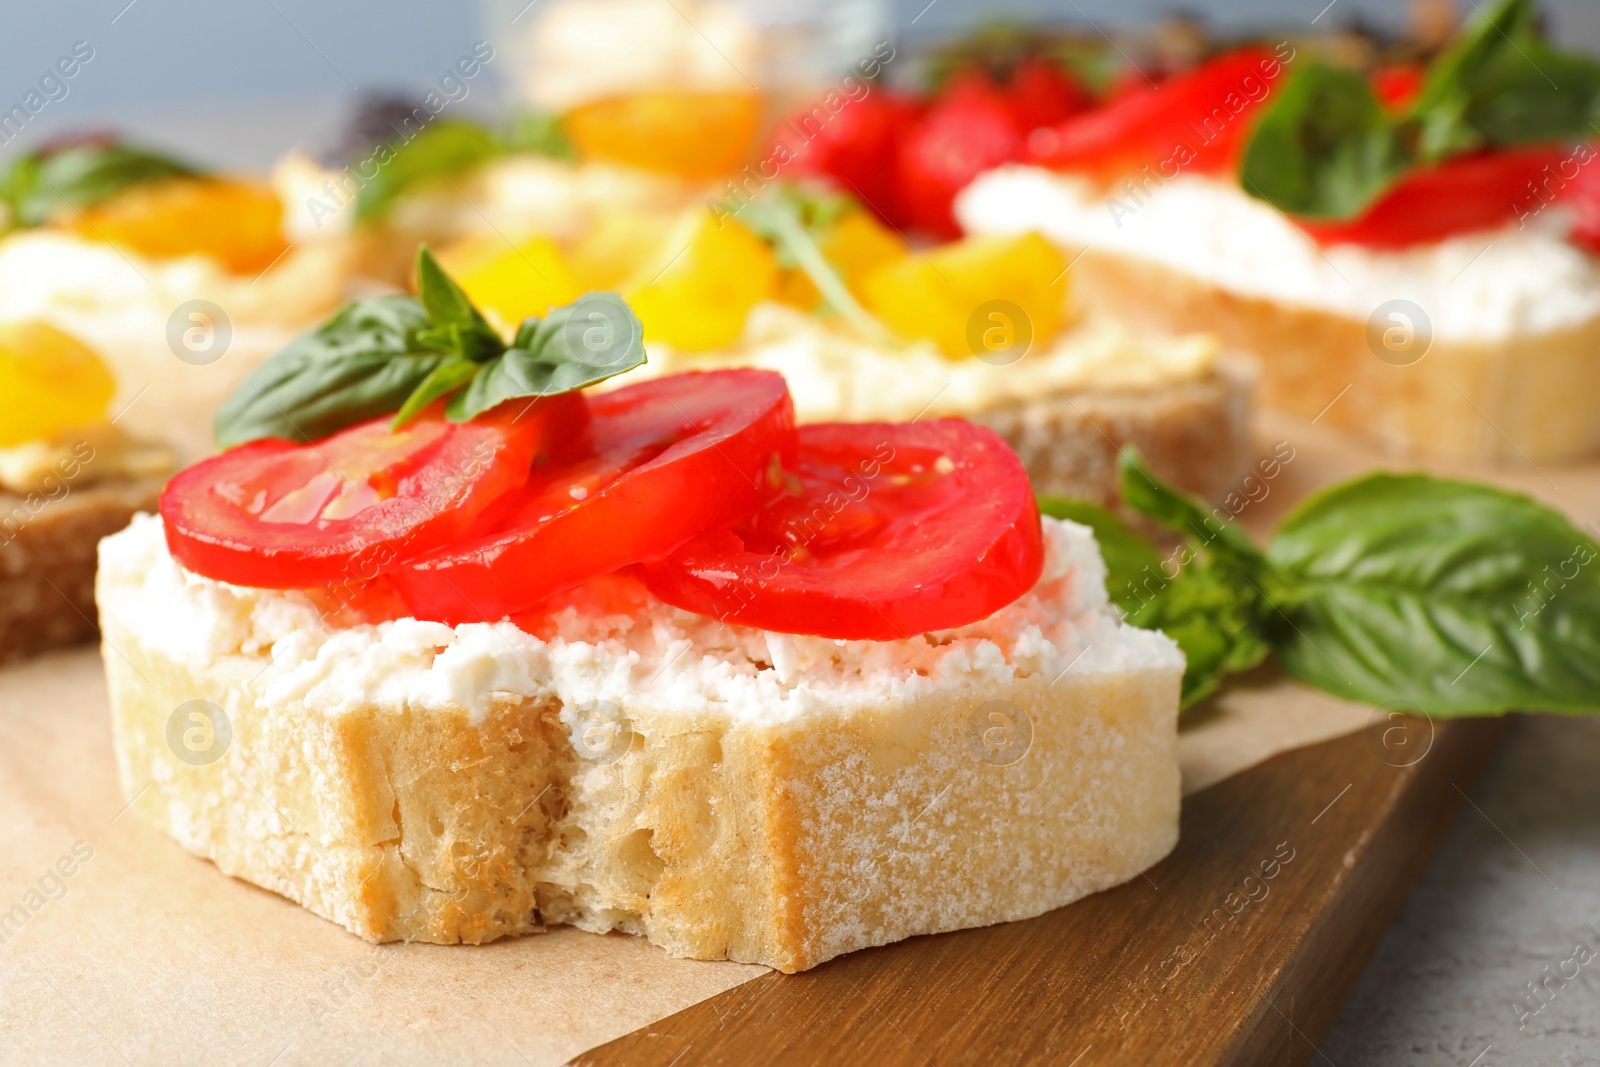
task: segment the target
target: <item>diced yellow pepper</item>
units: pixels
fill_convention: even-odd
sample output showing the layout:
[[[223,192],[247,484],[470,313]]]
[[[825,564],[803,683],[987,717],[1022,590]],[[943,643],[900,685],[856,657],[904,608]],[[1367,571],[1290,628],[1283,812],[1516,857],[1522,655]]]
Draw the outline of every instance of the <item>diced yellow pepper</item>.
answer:
[[[270,188],[232,180],[187,177],[167,179],[138,185],[67,220],[68,227],[86,239],[108,241],[152,258],[172,258],[195,254],[213,258],[234,274],[256,274],[268,268],[288,246],[282,231],[283,205]]]
[[[499,234],[468,237],[441,252],[438,261],[467,294],[469,298],[503,333],[512,333],[529,316],[545,316],[552,308],[571,303],[582,293],[563,251],[549,238],[536,237],[511,247]]]
[[[668,242],[676,217],[676,213],[619,207],[601,211],[593,222],[568,248],[568,258],[580,289],[584,291],[620,289],[646,265],[656,259],[659,251]]]
[[[693,179],[715,178],[732,171],[745,159],[761,126],[764,103],[761,96],[753,92],[674,91],[664,90],[621,95],[581,105],[563,117],[563,128],[583,158],[602,160]]]
[[[932,339],[946,356],[953,359],[1004,353],[1029,337],[1031,351],[1051,341],[1065,320],[1067,261],[1063,253],[1038,233],[970,237],[878,267],[861,282],[865,307],[897,335],[909,340]]]
[[[114,377],[95,352],[71,336],[47,324],[38,322],[0,323],[0,431],[0,448],[51,438],[68,430],[97,423],[105,418],[116,387]]]
[[[862,281],[878,267],[899,259],[909,253],[909,247],[897,233],[881,224],[868,211],[856,210],[848,212],[830,224],[818,238],[818,246],[824,257],[839,273],[847,288],[860,299]],[[814,308],[822,298],[808,276],[797,267],[783,271],[776,299],[807,311]]]
[[[710,350],[730,344],[742,334],[748,314],[756,304],[774,296],[779,272],[775,256],[768,244],[734,219],[717,219],[706,207],[685,210],[665,244],[624,293],[642,323],[644,339],[694,351]]]

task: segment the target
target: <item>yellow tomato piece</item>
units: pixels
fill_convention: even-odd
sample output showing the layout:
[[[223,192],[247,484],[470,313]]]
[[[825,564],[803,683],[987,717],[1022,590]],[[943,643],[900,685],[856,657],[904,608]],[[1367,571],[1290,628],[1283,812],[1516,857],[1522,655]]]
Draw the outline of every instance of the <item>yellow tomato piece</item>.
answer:
[[[529,316],[544,316],[553,308],[573,302],[581,292],[566,257],[552,240],[540,236],[511,247],[500,235],[472,236],[441,252],[439,262],[475,304],[502,332],[511,333]]]
[[[908,340],[931,339],[947,357],[991,356],[1009,361],[1050,342],[1065,319],[1067,259],[1058,249],[1036,232],[1013,236],[973,236],[877,267],[862,281],[862,294],[867,308],[896,334]]]
[[[65,431],[104,420],[116,389],[114,378],[95,352],[73,337],[49,325],[37,322],[0,323],[0,420],[0,447],[9,447],[33,441],[50,439]]]
[[[742,334],[747,316],[756,304],[773,296],[778,278],[777,261],[769,245],[734,219],[717,220],[707,208],[692,208],[685,212],[655,259],[624,293],[642,323],[644,338],[696,352],[729,345]]]
[[[846,287],[861,300],[863,280],[879,267],[906,256],[910,250],[906,242],[867,211],[851,210],[836,220],[818,237],[818,246],[824,257],[838,272]],[[814,308],[822,298],[806,274],[798,269],[790,269],[783,272],[776,299],[807,311]]]
[[[590,227],[568,247],[568,258],[580,288],[584,291],[620,289],[654,259],[669,240],[677,217],[675,213],[624,208],[613,208],[600,212]]]
[[[759,93],[736,91],[665,91],[634,92],[581,105],[565,115],[562,127],[584,159],[602,160],[693,179],[715,178],[730,172],[744,161],[761,126],[764,103]]]
[[[174,258],[196,253],[214,259],[234,274],[257,274],[273,263],[287,247],[282,230],[283,207],[276,194],[267,188],[240,181],[203,178],[173,178],[138,185],[69,219],[67,225],[85,239],[108,241],[152,258]]]

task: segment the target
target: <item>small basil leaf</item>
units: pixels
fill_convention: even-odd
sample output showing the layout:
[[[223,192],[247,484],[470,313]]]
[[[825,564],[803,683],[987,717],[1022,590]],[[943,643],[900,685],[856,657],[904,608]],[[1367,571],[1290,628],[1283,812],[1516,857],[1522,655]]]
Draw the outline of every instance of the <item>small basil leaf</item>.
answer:
[[[1214,691],[1227,674],[1247,670],[1259,664],[1272,649],[1267,639],[1269,607],[1237,570],[1223,563],[1191,558],[1171,577],[1164,577],[1171,571],[1158,569],[1153,581],[1147,579],[1138,587],[1145,598],[1127,617],[1130,623],[1141,628],[1159,630],[1173,638],[1185,655],[1186,663],[1179,704],[1185,709]]]
[[[577,155],[576,150],[567,136],[557,116],[541,113],[521,113],[516,115],[507,123],[504,135],[504,143],[507,150],[514,152],[527,152],[565,161],[576,161]]]
[[[443,120],[434,122],[400,143],[380,146],[375,157],[376,173],[359,191],[356,217],[359,222],[383,217],[401,194],[428,181],[445,178],[488,161],[503,153],[504,147],[491,132],[472,123],[458,120]],[[396,130],[397,138],[406,134]]]
[[[447,356],[419,345],[416,336],[428,323],[422,305],[408,296],[387,296],[350,302],[321,327],[298,337],[255,369],[216,414],[215,429],[218,444],[224,447],[271,436],[301,442],[317,439],[362,420],[396,411]]]
[[[541,319],[536,316],[530,316],[522,322],[517,331],[511,347],[528,349],[533,346],[533,339],[536,335]]]
[[[1432,64],[1427,80],[1410,113],[1420,129],[1419,152],[1424,159],[1434,161],[1487,146],[1504,146],[1588,138],[1600,104],[1600,64],[1583,54],[1557,51],[1541,36],[1532,0],[1502,0]]]
[[[827,261],[810,230],[802,220],[802,210],[811,210],[820,219],[837,208],[824,203],[804,201],[796,194],[779,195],[766,200],[749,202],[738,210],[739,218],[754,232],[773,245],[780,263],[798,266],[806,275],[831,309],[865,336],[883,345],[898,347],[899,341],[855,298],[836,269]],[[727,225],[724,217],[720,224]]]
[[[421,337],[424,344],[453,352],[467,359],[482,362],[493,358],[505,350],[504,342],[455,281],[447,275],[427,247],[419,245],[417,261],[418,297],[432,325]]]
[[[489,362],[466,390],[454,397],[446,413],[451,419],[467,420],[509,399],[552,395],[586,387],[645,363],[640,324],[626,303],[615,293],[590,293],[573,304],[552,310],[545,319],[524,324],[518,333],[518,344]]]
[[[199,175],[199,171],[181,162],[158,153],[114,143],[84,142],[47,152],[28,154],[15,160],[0,179],[0,196],[8,205],[13,226],[38,226],[60,212],[87,208],[104,201],[135,185],[165,178]]]
[[[1539,42],[1530,42],[1520,51],[1504,50],[1481,72],[1464,109],[1463,120],[1492,147],[1581,139],[1590,135],[1600,100],[1600,65],[1587,57],[1558,52]]]
[[[1137,451],[1129,447],[1120,457],[1123,500],[1140,513],[1186,536],[1186,543],[1136,584],[1133,595],[1140,601],[1129,613],[1128,621],[1137,627],[1163,630],[1179,644],[1187,659],[1180,704],[1185,708],[1215,690],[1225,674],[1248,669],[1260,663],[1270,650],[1269,639],[1277,604],[1286,599],[1285,585],[1263,555],[1236,525],[1158,479],[1144,464]]]
[[[1304,501],[1283,523],[1269,550],[1270,561],[1299,592],[1275,647],[1285,669],[1310,683],[1351,699],[1407,704],[1436,715],[1491,713],[1509,710],[1600,711],[1600,546],[1560,514],[1526,497],[1482,486],[1415,475],[1377,474],[1335,487]]]
[[[1291,75],[1262,115],[1241,160],[1240,181],[1247,192],[1289,213],[1310,218],[1347,218],[1359,215],[1390,186],[1411,161],[1399,132],[1360,73],[1308,62]]]
[[[1111,511],[1091,502],[1060,497],[1043,497],[1037,502],[1041,513],[1054,518],[1070,520],[1088,526],[1093,530],[1102,556],[1107,566],[1107,588],[1110,599],[1126,612],[1131,612],[1145,601],[1138,591],[1153,580],[1160,580],[1162,559],[1152,544],[1136,532]]]
[[[1123,500],[1132,508],[1163,526],[1185,535],[1198,546],[1215,555],[1230,557],[1248,571],[1260,570],[1265,561],[1263,554],[1236,524],[1168,485],[1155,476],[1144,463],[1137,449],[1126,447],[1118,457]]]
[[[439,363],[408,397],[395,417],[391,427],[398,429],[415,417],[436,400],[456,392],[469,384],[484,368],[484,364],[457,356],[452,356]]]

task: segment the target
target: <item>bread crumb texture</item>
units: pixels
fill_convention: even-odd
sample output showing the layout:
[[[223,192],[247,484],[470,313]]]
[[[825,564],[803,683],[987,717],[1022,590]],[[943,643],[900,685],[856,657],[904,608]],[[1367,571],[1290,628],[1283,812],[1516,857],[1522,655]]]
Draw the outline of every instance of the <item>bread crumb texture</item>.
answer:
[[[676,956],[763,963],[791,973],[870,944],[1033,916],[1136,876],[1176,844],[1179,795],[1175,721],[1183,657],[1165,636],[1124,626],[1105,600],[1103,565],[1087,528],[1045,519],[1048,563],[1037,587],[1010,607],[972,626],[891,642],[847,642],[767,633],[677,611],[625,583],[539,619],[452,627],[406,619],[374,625],[342,625],[302,594],[232,587],[187,573],[168,556],[159,520],[145,515],[101,544],[98,592],[121,786],[141,815],[226,872],[279,893],[368,940],[477,944],[558,924],[643,935]],[[210,717],[212,752],[185,751],[183,728],[197,707]]]

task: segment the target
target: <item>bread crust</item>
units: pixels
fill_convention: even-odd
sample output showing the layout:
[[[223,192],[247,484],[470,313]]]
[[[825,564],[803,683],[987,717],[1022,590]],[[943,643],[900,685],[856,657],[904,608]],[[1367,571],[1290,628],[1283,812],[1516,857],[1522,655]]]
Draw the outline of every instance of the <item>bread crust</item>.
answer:
[[[77,489],[64,482],[65,495],[53,500],[41,494],[22,495],[0,490],[0,663],[86,640],[95,634],[94,582],[99,539],[125,527],[135,513],[155,509],[163,478],[126,478],[103,481]]]
[[[191,670],[142,641],[137,619],[105,619],[105,657],[121,787],[142,816],[224,871],[286,896],[369,941],[484,942],[558,923],[643,935],[675,956],[760,963],[793,973],[845,952],[910,936],[1030,917],[1134,877],[1176,843],[1179,789],[1176,747],[1177,667],[1166,666],[935,688],[926,698],[853,712],[821,707],[798,722],[762,724],[732,719],[714,707],[692,717],[630,706],[604,720],[618,746],[597,756],[583,740],[597,725],[583,708],[563,708],[554,695],[497,695],[479,723],[460,707],[364,708],[336,715],[266,700],[253,685],[267,658],[237,654]],[[233,737],[219,759],[201,766],[179,759],[166,738],[174,709],[198,697],[224,709]],[[990,727],[1032,735],[1021,757],[1004,765],[980,740]]]
[[[1185,491],[1216,503],[1236,487],[1254,458],[1251,419],[1255,373],[1237,360],[1222,360],[1205,377],[1141,391],[1086,391],[1041,398],[973,413],[971,418],[996,430],[1020,456],[1038,493],[1090,500],[1110,507],[1120,500],[1118,455],[1123,446],[1137,446],[1154,473]]]
[[[1325,311],[1235,294],[1164,265],[1092,248],[1074,265],[1075,296],[1083,303],[1143,325],[1169,331],[1214,333],[1227,346],[1253,355],[1259,368],[1262,402],[1269,407],[1374,439],[1392,453],[1424,453],[1474,460],[1559,460],[1582,456],[1600,448],[1600,316],[1571,328],[1533,337],[1476,343],[1437,337],[1419,361],[1400,367],[1379,359],[1367,339],[1368,323]]]

